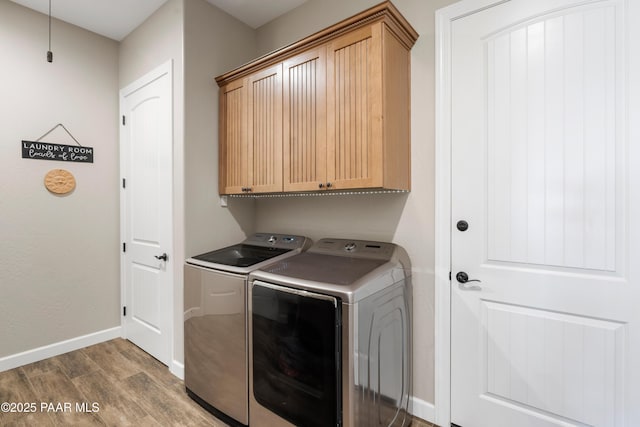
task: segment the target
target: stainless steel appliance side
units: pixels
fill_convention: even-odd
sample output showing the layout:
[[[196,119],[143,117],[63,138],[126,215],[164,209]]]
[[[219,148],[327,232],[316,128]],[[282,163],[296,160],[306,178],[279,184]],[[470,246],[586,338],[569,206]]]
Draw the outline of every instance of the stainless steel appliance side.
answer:
[[[185,277],[184,296],[185,376],[185,387],[218,410],[244,424],[248,425],[248,408],[247,391],[248,387],[247,362],[246,285],[247,276],[212,270],[196,266],[185,264],[184,271]]]

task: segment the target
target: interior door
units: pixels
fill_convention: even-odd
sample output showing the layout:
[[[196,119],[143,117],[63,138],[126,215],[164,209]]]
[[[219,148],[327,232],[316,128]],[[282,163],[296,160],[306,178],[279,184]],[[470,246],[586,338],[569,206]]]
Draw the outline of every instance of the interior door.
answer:
[[[125,337],[165,364],[169,363],[171,336],[170,329],[172,308],[170,302],[173,287],[172,230],[172,92],[171,63],[167,63],[121,91],[121,109],[123,116],[121,131],[122,187],[123,270],[125,314],[123,309],[123,324]]]
[[[640,192],[638,138],[638,99],[640,38],[631,34],[640,21],[637,1],[512,0],[461,18],[452,23],[452,129],[452,194],[451,421],[460,426],[640,426],[640,297],[639,244]]]

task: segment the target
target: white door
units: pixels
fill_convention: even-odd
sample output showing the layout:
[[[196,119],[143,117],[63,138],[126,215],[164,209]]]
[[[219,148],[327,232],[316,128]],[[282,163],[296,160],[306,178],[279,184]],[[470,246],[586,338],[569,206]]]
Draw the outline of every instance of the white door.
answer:
[[[638,86],[640,82],[640,39],[634,27],[640,26],[640,6],[638,1],[512,0],[455,20],[451,28],[451,201],[451,422],[464,427],[589,426],[640,426],[640,157]],[[458,272],[466,272],[471,281],[464,284],[455,279]],[[458,222],[466,221],[469,229],[460,232]]]
[[[123,272],[123,320],[124,336],[163,363],[168,364],[170,355],[172,309],[170,304],[173,287],[172,221],[172,92],[171,63],[167,63],[121,91],[121,110],[123,117],[121,125],[122,212],[123,248],[122,266]]]

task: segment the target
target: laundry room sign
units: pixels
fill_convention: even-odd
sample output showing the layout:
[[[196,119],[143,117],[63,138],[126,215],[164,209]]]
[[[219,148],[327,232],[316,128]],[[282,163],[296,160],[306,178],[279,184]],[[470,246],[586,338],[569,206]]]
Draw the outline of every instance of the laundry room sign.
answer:
[[[51,160],[75,162],[93,163],[94,150],[93,147],[56,144],[43,142],[31,141],[22,140],[22,158],[31,159]]]

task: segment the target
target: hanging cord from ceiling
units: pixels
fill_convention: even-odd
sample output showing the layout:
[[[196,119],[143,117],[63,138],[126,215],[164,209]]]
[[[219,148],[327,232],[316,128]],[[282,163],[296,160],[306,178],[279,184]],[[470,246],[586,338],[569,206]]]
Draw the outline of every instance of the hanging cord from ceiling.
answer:
[[[47,61],[52,64],[53,58],[53,54],[51,50],[51,0],[49,0],[49,15],[48,19],[49,27],[49,49],[47,52]]]

